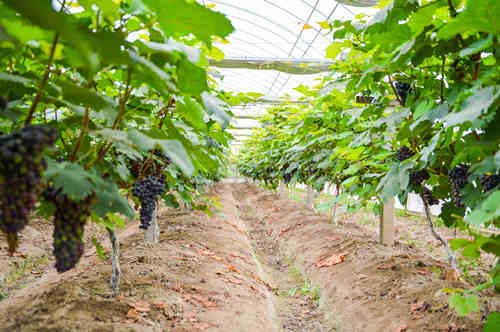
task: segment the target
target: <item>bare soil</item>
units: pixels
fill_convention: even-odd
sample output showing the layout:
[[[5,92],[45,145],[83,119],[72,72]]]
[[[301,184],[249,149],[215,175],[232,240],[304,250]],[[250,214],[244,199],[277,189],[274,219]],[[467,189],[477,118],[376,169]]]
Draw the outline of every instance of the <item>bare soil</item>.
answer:
[[[481,293],[482,312],[459,318],[447,305],[447,296],[441,290],[446,287],[470,288],[469,284],[443,279],[448,268],[444,255],[431,255],[415,244],[399,241],[392,247],[377,244],[375,232],[365,225],[360,225],[356,215],[344,216],[340,224],[330,226],[328,216],[315,213],[298,202],[281,198],[252,184],[218,184],[211,194],[222,206],[211,217],[197,211],[187,212],[166,208],[160,210],[160,244],[144,245],[143,234],[134,222],[120,232],[122,277],[121,296],[113,298],[108,282],[111,269],[108,255],[104,261],[96,257],[90,241],[85,255],[75,270],[62,274],[56,274],[51,256],[51,223],[36,218],[23,234],[18,257],[7,257],[5,248],[0,252],[0,287],[7,293],[0,302],[0,331],[296,331],[344,331],[396,332],[408,331],[480,331],[484,323],[483,316],[489,311],[498,311],[500,299],[491,289]],[[98,229],[89,228],[88,237],[100,237],[107,253],[109,245]],[[338,258],[338,264],[321,267],[322,258]],[[421,231],[422,242],[433,241]],[[436,253],[445,250],[436,246]]]

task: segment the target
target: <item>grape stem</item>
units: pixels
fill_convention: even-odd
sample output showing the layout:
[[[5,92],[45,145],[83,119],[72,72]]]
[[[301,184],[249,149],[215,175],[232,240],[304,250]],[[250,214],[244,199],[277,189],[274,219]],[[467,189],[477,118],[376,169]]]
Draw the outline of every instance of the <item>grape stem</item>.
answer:
[[[448,256],[448,260],[453,270],[455,270],[458,275],[458,270],[456,262],[456,258],[451,249],[448,243],[435,231],[434,226],[432,221],[429,207],[426,201],[423,196],[423,194],[420,194],[422,200],[424,205],[424,209],[431,233],[434,237],[435,238],[443,244],[447,252]]]
[[[403,106],[402,102],[397,92],[392,79],[391,75],[388,75],[389,81],[393,91],[399,104],[402,106]]]
[[[51,71],[51,67],[53,63],[56,49],[60,34],[59,32],[56,32],[51,48],[47,65],[45,71],[44,76],[41,82],[38,90],[35,96],[30,109],[28,116],[25,121],[25,126],[30,124],[37,106],[41,98],[44,89],[48,81],[49,76]]]

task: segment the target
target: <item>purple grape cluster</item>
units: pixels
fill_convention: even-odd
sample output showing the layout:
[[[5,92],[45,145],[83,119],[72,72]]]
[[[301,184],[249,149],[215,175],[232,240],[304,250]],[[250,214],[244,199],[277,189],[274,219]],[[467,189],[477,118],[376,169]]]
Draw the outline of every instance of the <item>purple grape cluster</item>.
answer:
[[[480,183],[483,188],[486,192],[491,190],[497,187],[500,182],[500,173],[496,173],[498,174],[485,175],[487,174],[482,175],[480,179]]]
[[[152,218],[157,205],[158,200],[159,196],[165,192],[165,176],[158,177],[150,176],[149,177],[136,181],[133,186],[132,190],[132,194],[138,198],[141,203],[140,216],[140,221],[141,223],[140,228],[146,230],[151,223]]]
[[[17,234],[27,225],[31,211],[35,205],[43,188],[42,175],[47,166],[43,153],[44,148],[53,145],[57,138],[56,131],[52,128],[30,125],[19,131],[0,136],[0,231],[6,233],[9,247],[9,253],[13,253],[17,246],[18,238]]]
[[[405,146],[403,146],[397,151],[396,155],[396,159],[397,159],[401,162],[410,158],[414,155],[415,155],[415,153]]]
[[[449,173],[449,180],[452,185],[452,195],[455,201],[457,206],[461,207],[463,206],[462,202],[462,198],[460,192],[460,190],[464,188],[468,181],[468,172],[471,166],[461,164],[463,165],[458,165],[453,169]]]
[[[409,180],[413,185],[417,185],[417,186],[423,183],[424,181],[429,179],[430,177],[429,173],[425,170],[417,170],[411,169],[409,175]]]
[[[7,109],[8,103],[6,99],[4,97],[0,96],[0,110],[4,110]]]
[[[439,200],[435,198],[430,190],[426,187],[423,188],[422,197],[429,207],[430,206],[439,204]]]
[[[43,195],[44,199],[55,205],[54,218],[53,247],[53,252],[56,259],[55,266],[58,272],[65,272],[75,267],[82,256],[84,252],[84,245],[83,241],[84,227],[91,212],[91,207],[95,200],[95,195],[90,195],[83,199],[78,201],[70,198],[59,189],[49,186],[44,190]]]
[[[405,106],[407,97],[411,90],[411,86],[409,83],[403,82],[395,82],[395,86],[396,92],[399,96],[401,101],[402,106]]]

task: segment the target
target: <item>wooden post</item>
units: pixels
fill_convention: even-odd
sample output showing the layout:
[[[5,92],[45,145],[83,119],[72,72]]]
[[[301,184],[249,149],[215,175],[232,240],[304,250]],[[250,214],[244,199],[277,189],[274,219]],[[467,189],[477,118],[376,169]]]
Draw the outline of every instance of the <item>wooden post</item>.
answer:
[[[387,245],[394,245],[395,226],[394,205],[394,199],[389,200],[391,201],[386,202],[383,206],[383,210],[382,214],[380,218],[380,227],[379,229],[380,243]]]
[[[315,192],[312,186],[313,185],[308,185],[307,188],[307,195],[306,204],[309,208],[314,209]]]
[[[153,217],[149,226],[147,230],[144,231],[144,242],[147,243],[151,244],[155,244],[159,242],[159,235],[158,214],[158,205],[153,213]]]
[[[280,182],[279,185],[278,189],[278,193],[280,197],[281,198],[285,198],[286,196],[286,185],[282,182]]]

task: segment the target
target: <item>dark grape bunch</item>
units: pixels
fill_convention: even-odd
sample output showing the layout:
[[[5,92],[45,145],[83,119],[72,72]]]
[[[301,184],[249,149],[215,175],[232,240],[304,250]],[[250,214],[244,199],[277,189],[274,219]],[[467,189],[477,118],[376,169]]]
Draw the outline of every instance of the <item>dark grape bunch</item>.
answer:
[[[286,184],[290,183],[292,176],[292,174],[290,173],[286,173],[283,175],[284,183]]]
[[[434,197],[432,193],[427,187],[423,187],[422,197],[428,206],[436,205],[439,204],[439,200]]]
[[[460,190],[464,188],[468,181],[467,179],[470,166],[468,165],[457,165],[454,169],[450,171],[449,176],[449,180],[452,185],[452,194],[456,202],[457,206],[461,207],[463,206],[461,198]]]
[[[0,110],[4,110],[7,109],[8,103],[6,99],[2,96],[0,96]]]
[[[411,169],[409,175],[409,181],[414,185],[419,185],[426,180],[428,180],[430,177],[429,173],[425,170],[418,170]]]
[[[53,246],[53,252],[56,259],[55,266],[58,272],[65,272],[75,267],[82,256],[84,252],[84,245],[83,241],[84,227],[91,212],[91,207],[95,200],[95,195],[91,195],[79,201],[73,200],[70,198],[59,189],[49,186],[44,190],[43,195],[44,199],[55,205],[54,219]]]
[[[491,190],[498,186],[499,183],[500,185],[500,173],[496,174],[486,175],[481,175],[480,182],[481,186],[483,187],[486,192]]]
[[[407,97],[409,93],[411,90],[411,86],[409,83],[403,82],[395,82],[395,86],[396,92],[400,98],[402,106],[405,106]]]
[[[141,223],[140,228],[146,230],[151,223],[152,218],[157,205],[158,200],[158,196],[162,195],[165,190],[165,179],[163,176],[158,178],[152,176],[136,181],[133,186],[132,190],[132,194],[138,198],[141,202],[140,217],[140,221]]]
[[[155,149],[154,154],[159,160],[147,157],[137,160],[133,160],[129,159],[128,164],[129,170],[134,178],[137,178],[143,176],[155,176],[157,177],[162,175],[165,168],[171,163],[170,159],[161,152]]]
[[[414,155],[415,155],[415,153],[405,146],[404,146],[400,148],[396,154],[396,159],[397,159],[401,162],[410,158]]]
[[[13,253],[17,246],[17,233],[27,225],[30,212],[36,203],[42,190],[42,175],[47,165],[42,153],[45,147],[53,145],[57,139],[56,131],[52,128],[30,125],[19,131],[0,136],[0,230],[7,234],[9,253]]]

